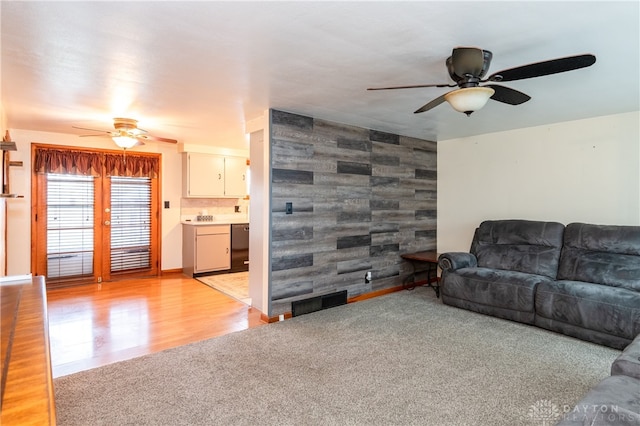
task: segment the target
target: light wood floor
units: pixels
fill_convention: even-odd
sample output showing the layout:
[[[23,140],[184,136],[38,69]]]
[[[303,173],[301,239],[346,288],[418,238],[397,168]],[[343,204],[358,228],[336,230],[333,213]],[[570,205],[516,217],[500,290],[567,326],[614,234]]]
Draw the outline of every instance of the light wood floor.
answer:
[[[57,377],[127,359],[265,324],[260,318],[260,312],[193,279],[177,274],[158,278],[150,278],[47,290],[50,343],[53,376]]]

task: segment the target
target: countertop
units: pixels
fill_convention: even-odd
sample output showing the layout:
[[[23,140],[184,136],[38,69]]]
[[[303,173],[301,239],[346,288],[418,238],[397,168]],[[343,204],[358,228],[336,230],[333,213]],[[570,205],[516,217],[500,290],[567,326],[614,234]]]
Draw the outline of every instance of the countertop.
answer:
[[[249,223],[247,216],[240,214],[236,216],[232,215],[227,215],[218,217],[214,217],[212,221],[198,221],[194,218],[186,217],[181,218],[181,224],[186,225],[198,226],[215,225],[247,224]]]

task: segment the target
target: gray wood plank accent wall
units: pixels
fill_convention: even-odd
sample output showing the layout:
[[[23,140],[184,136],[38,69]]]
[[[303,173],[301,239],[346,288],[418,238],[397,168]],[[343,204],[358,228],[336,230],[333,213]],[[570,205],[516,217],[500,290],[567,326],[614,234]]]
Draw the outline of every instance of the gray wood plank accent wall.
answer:
[[[400,285],[412,271],[412,266],[400,258],[403,253],[436,249],[437,189],[437,142],[407,137],[341,124],[276,110],[270,110],[271,180],[271,254],[270,317],[290,311],[292,301],[346,289],[349,297]],[[372,282],[364,283],[367,270],[372,272]],[[293,214],[286,214],[286,202],[292,203]]]

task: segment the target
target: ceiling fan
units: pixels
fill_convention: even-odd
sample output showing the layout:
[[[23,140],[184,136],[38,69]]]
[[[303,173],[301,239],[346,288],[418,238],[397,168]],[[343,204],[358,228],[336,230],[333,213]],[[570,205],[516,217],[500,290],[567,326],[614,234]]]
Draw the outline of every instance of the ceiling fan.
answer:
[[[502,85],[492,84],[479,85],[483,83],[506,82],[543,76],[575,70],[593,65],[597,59],[591,54],[576,55],[529,64],[496,72],[484,79],[492,59],[492,52],[472,47],[459,47],[453,49],[452,54],[446,61],[447,70],[454,84],[425,84],[389,87],[368,88],[367,90],[383,90],[437,87],[459,87],[454,90],[437,97],[414,112],[421,113],[429,110],[446,101],[456,110],[464,113],[468,116],[473,112],[483,107],[489,99],[512,105],[518,105],[528,101],[531,97],[521,92]]]
[[[174,139],[163,138],[149,135],[147,131],[137,127],[137,120],[128,118],[114,118],[114,125],[115,131],[101,130],[72,126],[73,128],[102,133],[99,135],[80,135],[81,137],[98,136],[110,136],[118,146],[124,149],[128,149],[138,145],[144,145],[144,140],[172,143],[176,144],[178,141]]]

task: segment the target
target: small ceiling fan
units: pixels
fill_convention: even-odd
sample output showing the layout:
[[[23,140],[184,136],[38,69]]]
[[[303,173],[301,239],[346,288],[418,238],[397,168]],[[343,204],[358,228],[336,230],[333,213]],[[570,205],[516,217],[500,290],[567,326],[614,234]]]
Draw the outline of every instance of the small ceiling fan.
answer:
[[[172,143],[176,144],[178,141],[174,139],[163,138],[149,135],[147,131],[137,127],[137,120],[128,118],[114,118],[114,125],[115,131],[102,130],[72,126],[73,128],[102,133],[98,135],[80,135],[81,137],[100,136],[110,136],[118,146],[124,149],[128,149],[138,145],[144,145],[145,140]]]
[[[472,47],[458,47],[453,49],[452,54],[446,61],[447,70],[451,78],[456,83],[428,84],[388,87],[369,88],[366,90],[385,90],[436,87],[459,87],[432,100],[413,113],[421,113],[429,110],[446,101],[456,110],[464,113],[468,116],[473,112],[483,107],[489,99],[512,105],[518,105],[528,101],[531,97],[521,92],[502,85],[492,84],[480,85],[481,83],[506,82],[543,76],[575,70],[593,65],[596,61],[595,55],[589,54],[578,55],[539,62],[508,69],[497,72],[484,79],[490,65],[492,57],[492,52]]]

